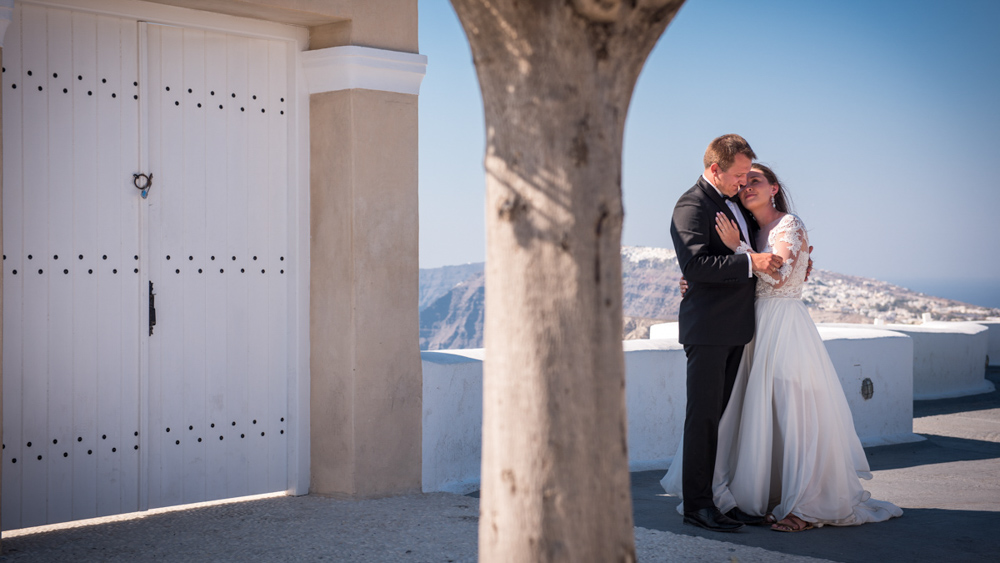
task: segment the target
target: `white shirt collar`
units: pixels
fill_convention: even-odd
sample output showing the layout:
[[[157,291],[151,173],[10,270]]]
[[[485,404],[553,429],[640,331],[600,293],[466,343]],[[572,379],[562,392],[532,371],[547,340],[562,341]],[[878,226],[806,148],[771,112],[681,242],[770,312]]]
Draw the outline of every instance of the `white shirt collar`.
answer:
[[[704,174],[702,174],[702,178],[713,187],[713,188],[719,195],[723,200],[729,201],[729,198],[722,193],[713,183],[706,178]]]

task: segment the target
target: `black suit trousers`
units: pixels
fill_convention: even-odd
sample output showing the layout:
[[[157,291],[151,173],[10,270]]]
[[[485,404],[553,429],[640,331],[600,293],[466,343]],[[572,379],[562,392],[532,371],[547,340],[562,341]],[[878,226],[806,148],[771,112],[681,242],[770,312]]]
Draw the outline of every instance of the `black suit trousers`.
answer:
[[[684,511],[689,512],[714,506],[712,484],[717,451],[719,423],[733,389],[744,346],[696,345],[684,345],[687,361],[687,401],[683,440],[683,455],[682,480]]]

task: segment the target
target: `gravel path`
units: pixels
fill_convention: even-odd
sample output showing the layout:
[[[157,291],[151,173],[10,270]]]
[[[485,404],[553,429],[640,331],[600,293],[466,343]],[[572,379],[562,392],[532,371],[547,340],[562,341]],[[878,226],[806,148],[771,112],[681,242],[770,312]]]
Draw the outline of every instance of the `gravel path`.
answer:
[[[182,509],[151,511],[143,515],[119,516],[3,533],[1,561],[32,562],[36,561],[111,562],[185,561],[236,562],[256,561],[429,562],[476,562],[478,515],[478,498],[438,493],[359,501],[345,501],[312,496],[294,497],[278,496]],[[640,561],[792,562],[790,561],[822,561],[702,538],[636,527],[637,554]]]

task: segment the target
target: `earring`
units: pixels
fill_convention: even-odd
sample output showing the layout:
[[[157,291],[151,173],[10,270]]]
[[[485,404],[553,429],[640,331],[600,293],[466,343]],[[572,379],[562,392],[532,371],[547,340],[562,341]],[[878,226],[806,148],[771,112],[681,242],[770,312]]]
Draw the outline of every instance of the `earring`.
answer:
[[[775,200],[774,196],[772,196],[770,201],[773,208],[774,206],[775,208]]]

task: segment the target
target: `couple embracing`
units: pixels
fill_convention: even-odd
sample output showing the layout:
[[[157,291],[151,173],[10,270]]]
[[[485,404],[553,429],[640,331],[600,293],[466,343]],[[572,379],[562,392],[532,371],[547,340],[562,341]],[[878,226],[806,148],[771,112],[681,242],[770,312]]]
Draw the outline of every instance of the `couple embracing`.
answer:
[[[661,483],[666,492],[680,496],[684,522],[715,531],[735,532],[747,524],[770,524],[775,531],[795,532],[825,525],[845,526],[881,521],[903,514],[895,504],[871,499],[858,478],[872,478],[841,384],[813,321],[800,297],[808,273],[810,248],[804,223],[789,211],[783,187],[769,167],[753,162],[756,156],[746,140],[735,134],[714,139],[704,154],[704,174],[693,187],[680,197],[672,215],[671,233],[679,264],[688,286],[679,310],[679,338],[687,358],[687,402],[683,437],[671,467]]]

